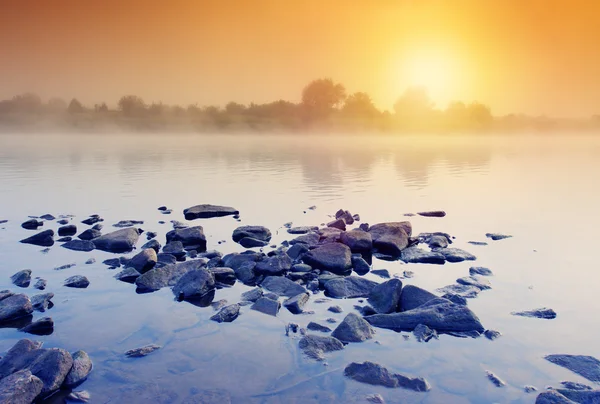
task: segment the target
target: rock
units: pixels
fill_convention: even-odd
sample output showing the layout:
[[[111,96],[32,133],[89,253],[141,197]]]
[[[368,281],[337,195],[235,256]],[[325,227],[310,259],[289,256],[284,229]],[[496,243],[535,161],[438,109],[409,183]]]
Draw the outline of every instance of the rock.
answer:
[[[43,222],[39,221],[36,219],[29,219],[21,224],[21,227],[28,230],[36,230],[38,227],[43,226]]]
[[[387,269],[379,269],[377,270],[372,270],[371,273],[385,279],[388,279],[392,277]]]
[[[132,220],[122,220],[118,222],[114,224],[113,223],[113,227],[122,228],[132,227],[132,226],[144,224],[144,221]]]
[[[281,305],[278,301],[270,299],[266,297],[260,297],[251,307],[251,309],[276,317]]]
[[[263,290],[258,287],[246,292],[245,292],[241,294],[241,299],[244,301],[254,302],[263,296]]]
[[[84,276],[79,275],[75,275],[68,278],[64,281],[64,286],[68,287],[77,288],[87,288],[89,285],[89,280]]]
[[[62,237],[67,236],[73,236],[77,233],[77,229],[76,225],[70,224],[71,225],[66,225],[58,228],[58,235]]]
[[[535,404],[576,404],[575,402],[567,398],[555,390],[548,390],[539,394],[536,399]]]
[[[473,241],[468,241],[469,244],[480,246],[485,246],[489,244],[487,242]]]
[[[281,275],[290,270],[292,265],[292,261],[290,257],[285,254],[277,255],[259,260],[256,264],[254,269],[255,273],[265,275],[267,276],[272,275]]]
[[[303,308],[309,299],[309,293],[301,293],[297,295],[292,297],[291,297],[284,301],[283,305],[293,314],[299,314],[303,312]]]
[[[173,292],[178,300],[189,300],[200,299],[215,289],[215,280],[212,274],[207,269],[197,269],[188,272],[179,279],[173,288]]]
[[[353,313],[349,313],[333,332],[332,336],[344,343],[357,342],[361,342],[372,338],[374,334],[374,331],[370,324],[361,317]]]
[[[340,274],[347,273],[352,266],[350,248],[343,244],[339,243],[330,243],[332,244],[327,244],[310,251],[302,257],[303,262],[314,268],[328,271]]]
[[[40,215],[40,219],[46,220],[48,221],[52,221],[56,219],[56,217],[51,214],[45,214],[41,216]]]
[[[87,229],[77,236],[80,240],[92,240],[97,238],[101,236],[102,234],[99,230],[91,229]]]
[[[428,246],[433,249],[438,248],[447,248],[449,244],[449,239],[442,235],[432,235],[428,243]]]
[[[513,237],[511,235],[507,235],[498,233],[486,233],[486,237],[491,239],[495,241],[504,239]]]
[[[578,374],[591,381],[598,382],[600,381],[600,361],[591,356],[558,354],[545,356],[545,359],[555,364],[570,370],[573,372]]]
[[[432,293],[416,286],[412,285],[406,285],[402,290],[399,307],[400,311],[406,311],[414,309],[438,297]]]
[[[97,215],[92,215],[87,219],[83,220],[81,223],[88,225],[92,225],[101,221],[103,221],[104,220]]]
[[[209,319],[219,323],[226,322],[231,322],[235,320],[239,316],[240,308],[240,304],[233,304],[223,308]]]
[[[240,240],[239,243],[242,247],[247,248],[253,248],[264,247],[268,245],[269,243],[265,241],[263,241],[249,237],[247,237]]]
[[[413,331],[413,335],[414,335],[418,342],[427,342],[431,340],[432,339],[438,339],[438,335],[436,331],[431,329],[425,325],[421,324],[418,324]]]
[[[371,292],[377,283],[364,278],[353,276],[349,276],[344,278],[331,279],[324,284],[324,289],[328,296],[335,298],[347,298],[368,297]]]
[[[367,274],[370,270],[371,268],[370,266],[362,256],[352,256],[351,259],[352,266],[355,272],[359,275],[363,275]]]
[[[137,229],[132,227],[125,228],[106,234],[94,239],[93,242],[95,248],[100,250],[115,253],[120,253],[129,252],[133,249],[139,238],[139,233]]]
[[[26,269],[18,272],[14,274],[10,277],[11,280],[14,285],[20,287],[25,288],[29,287],[31,280],[31,275],[32,271],[30,269]]]
[[[157,253],[157,265],[155,265],[155,268],[159,266],[158,264],[162,264],[160,265],[163,266],[170,264],[175,264],[177,263],[177,259],[174,255],[170,254],[163,253],[159,253],[158,255]]]
[[[52,304],[51,300],[54,296],[54,293],[45,293],[39,294],[32,296],[30,301],[33,309],[44,313],[47,309],[51,308],[53,304]]]
[[[31,373],[27,368],[14,373],[0,380],[0,402],[8,404],[26,404],[34,402],[35,398],[40,394],[43,388],[43,382],[37,377],[31,374]]]
[[[327,227],[337,228],[338,229],[344,231],[346,230],[346,222],[342,219],[337,219],[328,223],[327,222]]]
[[[144,244],[141,248],[144,249],[152,249],[158,254],[162,246],[161,245],[156,239],[150,239],[149,241]]]
[[[400,387],[420,392],[430,391],[430,384],[424,378],[412,378],[396,373],[392,373],[384,367],[378,364],[367,361],[361,364],[353,362],[346,367],[344,371],[344,375],[359,382],[374,385],[379,385],[391,388],[396,388]]]
[[[135,283],[136,279],[142,275],[134,268],[130,267],[128,267],[114,276],[115,279],[128,283]]]
[[[222,299],[215,302],[213,302],[209,305],[213,308],[214,311],[219,310],[226,306],[227,306],[228,301],[224,299]]]
[[[167,244],[176,241],[180,241],[184,248],[196,250],[198,252],[202,252],[206,251],[206,238],[202,226],[195,226],[182,229],[176,229],[168,232],[166,235]]]
[[[371,394],[366,396],[365,395],[365,400],[371,403],[380,404],[384,404],[385,402],[384,398],[379,394]]]
[[[480,333],[484,331],[484,329],[476,315],[465,306],[461,306],[440,298],[436,298],[416,308],[398,313],[386,314],[378,314],[364,317],[370,324],[376,327],[391,329],[397,331],[412,331],[417,325],[422,324],[434,329],[439,332],[465,332],[476,331]]]
[[[425,217],[445,217],[446,215],[447,214],[443,211],[427,211],[423,212],[417,212],[418,215]]]
[[[446,260],[446,261],[451,262],[461,262],[467,260],[476,260],[475,256],[463,250],[456,248],[443,248],[441,249],[436,249],[435,252],[442,254]]]
[[[54,230],[48,229],[20,241],[22,243],[35,245],[40,246],[49,247],[54,244]]]
[[[497,387],[502,387],[506,385],[507,384],[496,375],[492,372],[488,370],[486,370],[486,373],[489,380]]]
[[[447,293],[442,296],[441,297],[450,301],[456,304],[466,306],[467,302],[466,298],[457,294],[451,293]]]
[[[103,225],[101,223],[97,223],[91,228],[98,231],[101,231],[103,229]]]
[[[331,328],[327,327],[311,321],[307,326],[308,331],[309,330],[323,332],[330,332],[331,330]]]
[[[96,263],[96,259],[94,258],[88,258],[90,259],[86,260],[85,264],[87,265],[91,265],[95,263]]]
[[[121,266],[121,262],[119,258],[110,258],[112,259],[107,259],[103,261],[103,264],[108,265],[106,266],[117,268]]]
[[[95,244],[91,241],[73,239],[73,240],[67,242],[63,244],[62,243],[62,247],[72,250],[77,251],[89,252],[95,249]]]
[[[84,390],[80,391],[72,391],[67,397],[67,401],[69,401],[87,403],[90,401],[91,397],[90,393],[87,391]]]
[[[288,279],[283,277],[271,276],[267,276],[263,281],[261,285],[264,288],[280,296],[292,297],[302,293],[306,293],[306,289],[300,285]]]
[[[372,237],[373,243],[373,248],[377,250],[378,252],[396,257],[400,256],[402,250],[408,246],[408,238],[412,233],[412,227],[410,222],[391,222],[389,223],[381,223],[373,225],[368,230]]]
[[[292,227],[287,229],[288,234],[305,234],[310,232],[314,232],[318,230],[318,226],[301,226],[297,227]]]
[[[169,222],[171,222],[173,229],[177,230],[178,229],[184,229],[189,227],[188,225],[182,222],[176,220],[172,220]],[[160,221],[159,223],[161,223]],[[162,223],[164,223],[163,221]]]
[[[586,385],[581,383],[566,381],[562,381],[561,384],[565,389],[574,390],[592,390],[592,387]]]
[[[491,289],[491,285],[489,281],[486,279],[477,278],[476,276],[467,276],[469,277],[465,277],[457,279],[456,282],[459,284],[476,287],[481,290],[484,290]]]
[[[294,260],[300,258],[309,251],[309,249],[307,245],[302,243],[299,243],[292,245],[286,252],[287,255]]]
[[[271,238],[271,233],[269,229],[263,226],[242,226],[237,228],[233,231],[232,238],[234,242],[240,243],[241,240],[245,238],[250,238],[264,242],[269,242]]]
[[[318,230],[320,238],[319,244],[326,244],[340,241],[340,237],[343,232],[343,230],[333,227],[326,227]]]
[[[150,270],[156,265],[157,261],[157,252],[153,249],[149,248],[143,250],[132,258],[131,258],[127,264],[127,266],[133,268],[142,274]]]
[[[45,279],[37,278],[36,282],[33,287],[36,289],[40,290],[44,290],[45,289],[47,285],[47,281]]]
[[[173,242],[168,242],[163,248],[162,250],[164,254],[168,254],[173,256],[178,260],[182,260],[186,257],[186,252],[181,241],[171,241]]]
[[[328,336],[321,336],[308,334],[303,336],[299,342],[300,349],[310,358],[321,361],[325,359],[324,353],[327,353],[344,349],[343,343],[334,337]]]
[[[67,242],[71,241],[74,239],[70,236],[66,236],[68,237],[62,237],[56,240],[58,242],[64,243]]]
[[[327,310],[334,313],[342,313],[343,311],[343,310],[340,306],[336,305],[332,306],[330,306]]]
[[[54,268],[54,270],[58,271],[72,268],[73,267],[77,265],[75,263],[71,263],[69,264],[65,264]]]
[[[38,335],[49,335],[53,333],[54,329],[54,323],[51,317],[45,317],[29,324],[24,327],[19,329],[19,331],[31,334]]]
[[[1,300],[0,301],[0,323],[9,321],[17,319],[28,316],[33,312],[33,308],[31,303],[29,299],[26,295],[22,294],[14,294],[16,295],[11,295]]]
[[[538,390],[535,386],[527,385],[523,387],[525,388],[524,389],[525,393],[532,393],[537,391]]]
[[[377,313],[386,314],[395,312],[399,310],[401,294],[402,294],[402,282],[398,279],[391,279],[383,283],[376,285],[371,291],[368,298],[369,302]]]
[[[487,268],[483,267],[471,267],[469,270],[470,275],[473,275],[492,276],[493,274],[491,270]]]
[[[250,261],[245,261],[238,265],[236,270],[234,269],[236,276],[242,283],[250,285],[254,285],[257,279],[257,275],[254,270],[256,266],[256,262],[248,260]]]
[[[546,319],[552,319],[556,318],[556,313],[554,310],[547,308],[540,308],[532,310],[517,312],[510,313],[513,315],[527,317]]]
[[[31,373],[39,378],[43,382],[42,395],[46,395],[60,388],[66,376],[72,367],[73,361],[71,355],[66,350],[55,348],[50,349],[40,349],[29,352],[26,356],[22,358],[22,364],[27,363],[26,367]]]
[[[230,286],[235,284],[236,280],[236,275],[232,268],[222,267],[214,267],[208,269],[215,279],[216,284],[221,286],[225,285]]]
[[[134,358],[147,356],[148,355],[163,347],[154,344],[150,344],[145,346],[137,348],[132,349],[125,352],[126,357],[134,357]]]
[[[183,211],[185,219],[189,220],[219,217],[231,215],[235,215],[239,214],[239,211],[235,209],[230,207],[214,205],[206,204],[201,204],[188,208]]]
[[[318,246],[320,240],[320,236],[318,233],[310,232],[311,233],[304,234],[297,237],[289,242],[290,245],[300,244],[304,244],[308,246],[309,247],[314,247]]]
[[[436,292],[443,294],[450,294],[460,296],[466,298],[476,298],[481,291],[482,290],[474,286],[458,284],[451,284],[453,285],[448,285],[444,287],[436,289]]]
[[[401,251],[400,258],[401,260],[407,263],[421,263],[436,264],[441,265],[445,264],[446,258],[440,252],[427,251],[417,247],[413,246],[405,249]]]

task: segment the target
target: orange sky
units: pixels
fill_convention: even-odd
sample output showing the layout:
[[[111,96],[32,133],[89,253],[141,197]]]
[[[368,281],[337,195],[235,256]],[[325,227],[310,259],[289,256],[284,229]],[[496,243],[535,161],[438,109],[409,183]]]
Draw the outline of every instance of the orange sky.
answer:
[[[31,90],[46,98],[55,95],[68,99],[75,96],[87,104],[104,101],[113,106],[122,94],[137,94],[148,102],[222,104],[233,99],[245,103],[285,99],[298,101],[302,87],[313,78],[330,77],[344,84],[349,92],[367,91],[380,108],[388,109],[407,86],[426,83],[437,106],[444,107],[450,99],[477,100],[489,104],[495,114],[519,112],[565,116],[586,116],[600,112],[600,2],[593,0],[395,0],[199,0],[195,1],[113,0],[0,0],[0,99]]]

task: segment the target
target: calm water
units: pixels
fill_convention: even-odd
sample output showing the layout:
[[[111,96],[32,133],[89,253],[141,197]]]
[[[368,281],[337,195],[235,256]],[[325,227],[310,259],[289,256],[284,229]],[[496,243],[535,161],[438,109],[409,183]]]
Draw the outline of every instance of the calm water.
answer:
[[[10,284],[9,275],[26,267],[49,281],[46,291],[55,292],[54,307],[46,313],[56,321],[54,334],[44,337],[27,336],[13,329],[0,329],[0,351],[5,351],[23,336],[43,340],[45,346],[88,351],[94,362],[94,371],[81,388],[91,391],[93,402],[181,402],[200,389],[220,389],[229,392],[234,403],[296,403],[364,402],[365,394],[379,393],[390,403],[533,403],[536,395],[523,393],[526,383],[542,389],[565,380],[583,382],[587,380],[542,359],[553,352],[600,356],[597,289],[600,281],[597,259],[600,195],[597,184],[600,173],[600,139],[580,137],[560,138],[433,138],[271,137],[265,136],[209,137],[176,135],[46,136],[0,136],[0,218],[10,221],[0,226],[0,289],[18,289]],[[244,308],[241,316],[229,325],[208,321],[214,310],[175,302],[169,289],[137,296],[132,285],[113,280],[114,272],[101,263],[112,254],[71,252],[56,245],[45,255],[40,247],[17,243],[32,232],[19,227],[28,215],[73,214],[75,224],[94,212],[104,217],[105,232],[121,219],[145,220],[143,229],[157,231],[162,242],[172,219],[183,220],[182,209],[200,203],[226,204],[241,210],[242,224],[261,224],[272,229],[275,244],[291,237],[281,230],[282,224],[313,225],[323,223],[340,207],[359,214],[368,223],[404,220],[403,213],[442,208],[449,214],[444,218],[411,217],[414,232],[445,231],[457,237],[454,245],[478,256],[475,264],[493,269],[492,288],[468,303],[486,327],[504,333],[497,341],[443,337],[425,344],[379,328],[374,339],[328,355],[327,365],[304,358],[298,347],[298,338],[285,337],[284,325],[292,320],[304,327],[311,320],[322,322],[329,316],[342,320],[357,300],[332,301],[345,309],[341,315],[324,311],[328,305],[308,304],[317,314],[293,316],[283,308],[276,319]],[[426,394],[366,385],[343,378],[343,368],[351,361],[378,361],[392,370],[428,379],[433,389]],[[439,266],[374,260],[374,266],[396,273],[411,269],[416,277],[405,281],[432,290],[467,275],[472,262]],[[232,230],[240,224],[230,217],[193,222],[204,226],[209,248],[227,252],[243,250],[230,240]],[[513,317],[509,312],[547,306],[559,313],[554,321]],[[123,351],[153,342],[165,347],[144,359],[123,359]],[[87,275],[92,285],[81,291],[60,286],[65,278],[75,274]],[[483,246],[469,245],[468,240],[485,241],[485,232],[505,232],[515,237]],[[248,287],[237,283],[232,289],[218,291],[215,298],[235,302]],[[493,386],[485,376],[489,368],[508,383],[503,389]],[[174,209],[169,217],[156,210],[162,204]],[[52,268],[75,262],[75,267],[57,272]],[[33,296],[37,290],[30,288],[21,291]],[[56,223],[48,222],[42,228],[57,228]],[[93,256],[97,263],[84,265]]]

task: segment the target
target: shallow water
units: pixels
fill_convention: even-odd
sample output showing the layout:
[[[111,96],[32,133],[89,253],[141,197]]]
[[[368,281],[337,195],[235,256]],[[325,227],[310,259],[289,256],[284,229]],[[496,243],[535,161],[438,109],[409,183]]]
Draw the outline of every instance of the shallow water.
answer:
[[[42,337],[30,336],[9,328],[0,329],[0,352],[24,337],[42,340],[45,346],[88,351],[94,362],[94,371],[81,387],[91,392],[93,402],[181,402],[200,389],[218,389],[230,392],[233,403],[308,403],[363,402],[366,394],[379,393],[390,403],[533,403],[536,395],[523,392],[524,384],[543,388],[567,380],[591,384],[579,376],[544,360],[543,355],[560,353],[600,356],[597,287],[600,281],[596,256],[600,198],[598,190],[600,137],[516,137],[412,138],[283,136],[109,135],[56,136],[0,135],[0,218],[9,222],[0,226],[0,289],[16,290],[8,276],[26,267],[49,282],[46,291],[55,293],[54,307],[45,314],[35,313],[34,318],[50,315],[56,323],[53,335]],[[104,217],[105,232],[121,219],[145,220],[141,228],[158,232],[161,244],[172,220],[183,220],[182,209],[200,203],[226,204],[241,210],[241,223],[229,217],[193,221],[205,228],[209,248],[226,253],[243,249],[231,241],[231,231],[241,224],[260,224],[272,229],[274,244],[293,237],[282,230],[282,224],[319,225],[339,208],[346,208],[369,223],[404,220],[404,213],[438,209],[448,212],[445,218],[411,217],[414,232],[445,231],[456,237],[454,245],[476,254],[478,261],[442,265],[405,264],[374,259],[373,268],[398,273],[414,271],[414,278],[402,281],[432,290],[467,275],[470,265],[486,266],[493,270],[492,287],[468,303],[486,328],[502,331],[503,336],[495,341],[444,336],[425,344],[379,328],[374,339],[327,355],[326,365],[304,357],[298,348],[298,336],[286,337],[284,327],[290,320],[301,325],[333,317],[341,321],[358,299],[332,301],[345,309],[340,315],[325,311],[329,304],[308,303],[314,315],[293,315],[283,308],[276,319],[243,307],[241,316],[229,325],[208,321],[214,310],[174,301],[170,289],[138,296],[133,286],[113,279],[115,272],[101,262],[114,255],[98,251],[88,253],[69,251],[56,244],[47,254],[39,247],[17,243],[32,232],[19,227],[28,215],[72,214],[81,231],[87,227],[78,223],[94,212]],[[344,378],[343,369],[350,361],[375,361],[399,373],[427,378],[433,388],[427,394],[367,385]],[[547,306],[559,313],[554,321],[511,316],[509,312]],[[123,351],[150,343],[160,344],[164,348],[142,359],[124,359]],[[86,275],[92,284],[84,290],[61,287],[63,279],[78,274]],[[231,289],[217,291],[215,300],[238,301],[240,293],[251,288],[238,283]],[[486,379],[485,369],[493,371],[508,384],[499,389]],[[485,232],[505,232],[515,237],[497,242],[485,239]],[[165,204],[174,212],[164,216],[156,208]],[[489,241],[487,246],[469,245],[468,240]],[[52,269],[70,262],[77,266],[60,271]],[[38,291],[30,288],[18,291],[34,295]],[[59,227],[47,221],[42,229]],[[92,256],[96,264],[84,264]]]

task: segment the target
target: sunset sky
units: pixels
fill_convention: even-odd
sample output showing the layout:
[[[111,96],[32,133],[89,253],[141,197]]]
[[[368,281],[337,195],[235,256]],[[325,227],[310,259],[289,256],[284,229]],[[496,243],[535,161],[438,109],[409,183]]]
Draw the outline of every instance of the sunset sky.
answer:
[[[158,101],[174,104],[222,104],[234,100],[245,103],[284,99],[298,102],[302,87],[312,79],[328,76],[345,85],[349,92],[368,91],[379,108],[389,109],[408,85],[425,85],[437,107],[445,107],[450,100],[481,101],[491,106],[495,115],[516,112],[562,116],[587,116],[600,113],[600,2],[592,0],[403,0],[239,0],[156,1],[152,0],[0,0],[0,99],[27,91],[37,92],[45,99],[51,96],[78,97],[85,105],[104,101],[113,106],[122,94],[137,94],[147,102]]]

